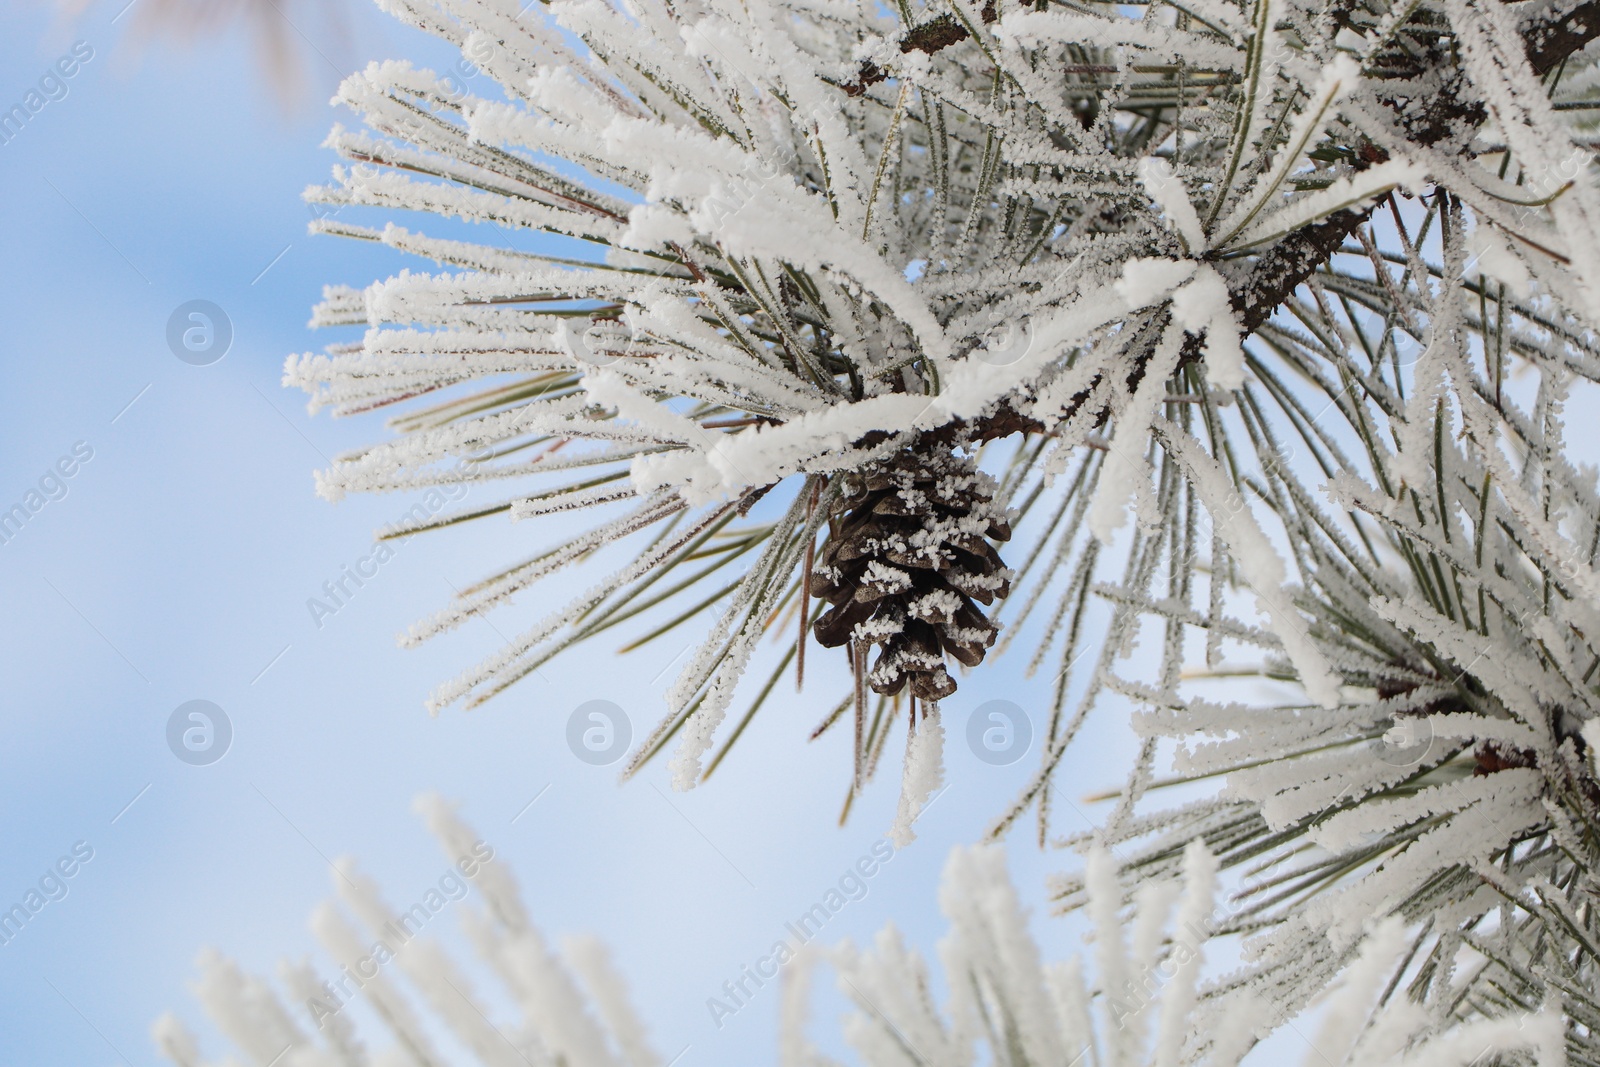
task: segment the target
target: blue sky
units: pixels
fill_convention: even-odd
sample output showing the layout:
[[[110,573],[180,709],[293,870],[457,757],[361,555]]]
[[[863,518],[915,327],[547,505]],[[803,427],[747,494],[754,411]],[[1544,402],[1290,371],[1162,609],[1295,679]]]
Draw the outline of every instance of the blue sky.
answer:
[[[6,247],[0,270],[8,313],[0,347],[0,512],[22,501],[76,446],[93,454],[0,551],[0,904],[17,900],[80,841],[94,854],[0,954],[0,1064],[158,1063],[147,1029],[169,1007],[197,1029],[211,1058],[226,1050],[187,991],[198,949],[214,945],[257,973],[316,950],[306,917],[331,892],[329,858],[353,853],[396,902],[413,900],[438,879],[445,862],[410,810],[416,793],[438,789],[514,869],[545,932],[599,934],[629,978],[658,1050],[683,1065],[768,1063],[774,1057],[775,991],[715,1030],[704,1001],[757,957],[889,827],[898,790],[897,752],[844,829],[835,825],[848,769],[843,737],[803,740],[837,693],[822,683],[775,698],[710,784],[688,795],[671,793],[664,763],[619,787],[614,770],[580,763],[564,744],[567,715],[585,700],[609,699],[628,711],[637,738],[654,723],[682,643],[666,639],[620,659],[605,641],[567,655],[486,708],[429,718],[421,703],[429,689],[498,645],[488,623],[415,651],[397,649],[393,635],[502,563],[559,538],[559,525],[483,523],[408,540],[343,609],[317,626],[305,602],[371,548],[373,530],[415,503],[398,497],[352,499],[333,506],[313,496],[312,472],[341,450],[384,436],[379,420],[313,418],[279,382],[284,355],[321,346],[304,325],[324,283],[366,284],[409,264],[388,250],[307,235],[302,188],[325,177],[333,157],[318,146],[339,114],[324,106],[342,70],[388,56],[444,67],[454,54],[359,5],[342,40],[312,25],[309,102],[285,111],[263,87],[242,32],[183,48],[131,40],[118,0],[62,25],[40,5],[8,5],[0,16],[0,108],[20,101],[81,40],[94,54],[0,152]],[[972,840],[1013,794],[1034,761],[990,768],[960,742],[971,708],[999,696],[1038,708],[1049,679],[1023,680],[1021,650],[968,680],[948,705],[950,788],[920,825],[923,840],[897,857],[827,929],[862,941],[890,919],[928,952],[942,931],[934,888],[949,847]],[[165,745],[167,717],[195,698],[215,702],[233,723],[232,748],[210,767],[180,763]],[[179,361],[165,341],[173,309],[198,298],[220,305],[233,326],[232,349],[209,367]],[[1053,958],[1075,944],[1075,926],[1041,918],[1044,875],[1071,862],[1034,851],[1023,832],[1011,847],[1011,866]],[[1116,724],[1085,740],[1065,776],[1071,798],[1116,779],[1129,745]],[[593,574],[555,578],[547,597],[572,596]]]

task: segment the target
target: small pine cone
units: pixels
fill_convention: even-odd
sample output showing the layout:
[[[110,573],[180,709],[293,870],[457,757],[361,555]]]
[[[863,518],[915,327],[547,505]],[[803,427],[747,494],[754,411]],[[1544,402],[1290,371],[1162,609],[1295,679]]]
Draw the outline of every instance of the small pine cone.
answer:
[[[1011,575],[990,541],[1009,541],[1010,529],[1004,511],[994,503],[995,482],[968,458],[947,452],[925,455],[907,451],[889,461],[846,476],[830,517],[830,532],[812,573],[809,592],[830,605],[815,621],[814,634],[824,647],[838,647],[854,641],[881,648],[865,680],[876,693],[891,697],[909,685],[912,696],[933,702],[948,697],[958,687],[945,666],[946,654],[969,667],[980,664],[999,630],[973,602],[989,605],[1009,594]]]

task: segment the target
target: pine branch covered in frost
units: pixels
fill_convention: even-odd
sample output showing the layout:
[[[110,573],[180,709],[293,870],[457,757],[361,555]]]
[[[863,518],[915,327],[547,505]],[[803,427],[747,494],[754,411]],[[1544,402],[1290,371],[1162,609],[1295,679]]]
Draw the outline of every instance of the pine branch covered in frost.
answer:
[[[1005,870],[1003,853],[994,845],[955,851],[946,866],[940,901],[951,927],[938,949],[947,999],[942,1007],[934,1003],[928,965],[890,926],[867,949],[844,945],[833,954],[839,989],[858,1009],[845,1020],[844,1036],[867,1067],[1080,1064],[1090,1067],[1231,1067],[1239,1063],[1285,1062],[1272,1046],[1249,1055],[1274,1028],[1269,1013],[1250,991],[1224,987],[1202,976],[1216,918],[1215,859],[1196,841],[1185,850],[1181,883],[1144,882],[1131,913],[1125,912],[1111,857],[1101,850],[1090,854],[1088,909],[1093,919],[1093,968],[1077,957],[1065,963],[1043,964]],[[1539,1009],[1492,1020],[1457,1023],[1436,1007],[1395,992],[1397,980],[1412,966],[1402,923],[1391,918],[1360,938],[1350,970],[1319,1006],[1321,1026],[1283,1032],[1308,1048],[1294,1060],[1311,1067],[1376,1064],[1437,1067],[1497,1064],[1565,1065],[1561,1014]],[[820,1067],[825,1063],[803,1031],[803,1012],[786,1012],[783,1067]],[[816,981],[807,973],[796,984]]]
[[[1591,170],[1600,20],[1586,3],[1207,1],[1177,7],[928,0],[889,8],[807,0],[562,0],[532,14],[514,0],[390,0],[391,11],[460,47],[483,74],[472,88],[402,63],[375,64],[340,90],[367,127],[329,138],[349,164],[309,196],[328,212],[318,228],[434,259],[441,269],[329,293],[315,321],[364,334],[288,364],[286,378],[341,415],[396,406],[394,438],[343,458],[320,478],[323,493],[510,484],[396,533],[499,514],[543,529],[555,513],[592,514],[589,530],[501,570],[409,636],[421,641],[525,594],[539,580],[622,542],[633,555],[434,695],[433,708],[489,699],[576,643],[653,612],[648,638],[711,617],[631,769],[672,743],[676,785],[701,780],[791,665],[800,678],[810,637],[841,651],[855,685],[817,729],[853,724],[852,795],[873,772],[897,721],[908,739],[900,828],[906,830],[938,781],[939,706],[1000,642],[1025,630],[1055,679],[1037,772],[995,832],[1032,810],[1047,840],[1058,767],[1089,714],[1112,696],[1139,706],[1140,757],[1101,832],[1143,881],[1174,876],[1197,838],[1247,884],[1227,931],[1252,935],[1236,985],[1276,1025],[1360,961],[1368,919],[1398,916],[1416,946],[1406,992],[1440,1017],[1486,1027],[1559,998],[1573,1060],[1599,1063],[1595,883],[1600,814],[1594,755],[1600,659],[1600,502],[1593,473],[1568,457],[1566,414],[1600,379],[1600,193]],[[398,209],[496,230],[485,244],[355,219]],[[734,729],[725,720],[768,632],[789,646]],[[1172,756],[1184,804],[1163,808],[1157,761]],[[1284,700],[1227,680],[1249,671],[1299,693]],[[1081,878],[1060,886],[1064,907],[1086,902]],[[501,248],[512,231],[542,231],[537,245]]]
[[[335,130],[328,143],[350,162],[307,196],[325,213],[316,228],[434,259],[439,273],[406,272],[361,291],[331,288],[315,322],[365,330],[359,339],[288,361],[286,379],[341,415],[407,404],[394,439],[342,458],[320,477],[324,495],[514,480],[504,495],[406,525],[405,532],[494,514],[537,521],[555,512],[602,510],[590,532],[507,568],[410,636],[419,641],[526,592],[535,581],[618,540],[638,546],[632,561],[435,693],[431,707],[487,700],[563,650],[643,611],[666,619],[649,637],[721,607],[633,766],[677,737],[676,784],[698,780],[761,634],[790,621],[797,678],[809,632],[845,649],[855,681],[855,789],[874,768],[890,723],[955,690],[950,663],[976,668],[998,635],[994,604],[1016,588],[1028,610],[1061,595],[1048,635],[1066,644],[1037,799],[1101,682],[1074,713],[1065,708],[1087,592],[1101,582],[1129,504],[1139,520],[1123,575],[1148,582],[1159,531],[1197,506],[1234,513],[1211,537],[1260,602],[1300,677],[1324,706],[1338,702],[1326,649],[1298,633],[1292,575],[1261,530],[1218,494],[1267,436],[1396,392],[1380,368],[1444,293],[1478,299],[1429,345],[1429,366],[1489,353],[1499,372],[1530,349],[1584,377],[1597,367],[1588,337],[1600,276],[1589,269],[1600,210],[1575,131],[1591,81],[1580,51],[1600,30],[1582,5],[1406,4],[1249,0],[1094,9],[1003,0],[927,0],[894,8],[811,0],[562,0],[536,12],[513,0],[387,0],[387,10],[463,49],[471,80],[385,62],[349,79],[339,93],[367,131]],[[1446,201],[1477,222],[1487,269],[1539,285],[1539,300],[1422,262]],[[478,225],[481,243],[353,219],[400,210]],[[1354,379],[1336,376],[1329,353],[1358,343],[1368,358]],[[1461,374],[1436,371],[1422,403],[1469,388]],[[1237,401],[1262,425],[1252,434],[1218,413]],[[1027,520],[1032,543],[1010,549],[997,547]],[[1411,238],[1378,222],[1428,219]],[[533,252],[501,236],[542,230]],[[1100,659],[1130,639],[1119,623]],[[1290,395],[1308,377],[1321,400]],[[1327,317],[1361,312],[1356,331]]]
[[[1565,454],[1566,415],[1589,372],[1583,336],[1549,295],[1528,301],[1467,263],[1469,213],[1460,201],[1441,196],[1426,213],[1394,214],[1390,239],[1410,249],[1363,283],[1326,276],[1296,308],[1302,329],[1270,326],[1271,341],[1300,360],[1301,381],[1270,377],[1262,360],[1231,413],[1263,462],[1218,481],[1221,466],[1170,420],[1152,423],[1166,462],[1182,467],[1202,507],[1148,549],[1155,558],[1138,580],[1103,587],[1128,627],[1163,633],[1162,661],[1106,660],[1100,682],[1143,708],[1133,723],[1146,744],[1104,833],[1139,879],[1171,875],[1197,839],[1242,879],[1226,931],[1250,935],[1236,987],[1259,998],[1273,1021],[1298,1011],[1355,957],[1358,938],[1376,916],[1404,920],[1418,965],[1406,989],[1462,1020],[1492,1020],[1561,1000],[1572,1062],[1600,1062],[1600,915],[1600,785],[1592,746],[1600,716],[1600,572],[1595,568],[1600,509],[1594,469],[1575,467]],[[1228,588],[1230,562],[1209,530],[1246,518],[1288,543],[1305,585],[1253,603]],[[1404,312],[1426,340],[1409,366],[1395,356],[1393,330],[1368,343],[1368,298],[1389,318]],[[1300,685],[1300,698],[1262,699],[1222,680],[1253,664],[1261,677]],[[1153,785],[1221,782],[1209,796],[1166,807]],[[1280,437],[1266,411],[1269,391],[1282,411],[1323,409]],[[1335,677],[1309,677],[1293,655],[1296,644],[1314,646]],[[1093,879],[1069,878],[1058,887],[1064,907],[1085,906]],[[1483,348],[1464,338],[1474,317],[1496,323]],[[1217,669],[1175,670],[1186,649]],[[1171,755],[1175,777],[1155,779],[1157,753]],[[1193,546],[1210,542],[1213,556],[1203,569]],[[1339,392],[1317,378],[1331,374],[1350,388]],[[1436,283],[1467,275],[1468,289]]]
[[[1215,858],[1196,842],[1185,850],[1180,881],[1145,883],[1127,912],[1111,856],[1097,849],[1090,857],[1090,909],[1094,922],[1092,962],[1044,963],[996,845],[955,850],[946,865],[939,901],[951,927],[938,949],[947,1001],[936,1004],[930,967],[891,925],[868,948],[804,946],[784,967],[777,1062],[786,1067],[830,1065],[808,1031],[809,1001],[821,964],[831,960],[842,991],[859,1009],[844,1020],[842,1035],[867,1067],[1082,1064],[1089,1067],[1232,1067],[1272,1030],[1268,1013],[1252,993],[1217,984],[1204,971],[1218,917]],[[339,899],[316,910],[312,925],[338,969],[324,972],[308,961],[281,965],[280,990],[214,951],[202,955],[195,995],[245,1061],[262,1067],[331,1067],[373,1063],[436,1064],[466,1062],[492,1067],[660,1067],[661,1062],[603,945],[589,938],[566,941],[558,956],[533,926],[510,873],[437,796],[418,804],[467,890],[485,899],[453,902],[484,965],[497,976],[518,1018],[501,1020],[412,909],[396,915],[373,883],[346,861],[334,876]],[[1396,993],[1398,978],[1414,966],[1399,920],[1390,919],[1361,938],[1350,971],[1321,1007],[1321,1025],[1303,1059],[1307,1067],[1377,1064],[1430,1067],[1500,1064],[1565,1067],[1561,1017],[1543,1008],[1464,1024],[1437,1006]],[[170,1012],[152,1027],[157,1048],[179,1067],[238,1061],[205,1059],[193,1034]],[[370,1009],[387,1032],[388,1046],[372,1048],[352,1017],[357,1002]]]
[[[333,881],[339,897],[318,907],[310,925],[335,967],[324,971],[307,961],[280,964],[281,993],[263,978],[243,972],[235,962],[210,949],[199,957],[200,978],[193,988],[206,1013],[248,1062],[262,1067],[354,1067],[371,1062],[429,1066],[459,1062],[452,1046],[485,1067],[661,1067],[662,1063],[605,948],[593,939],[568,939],[558,953],[531,922],[514,878],[485,843],[436,795],[426,795],[416,805],[443,848],[449,868],[407,911],[392,911],[377,886],[350,861],[340,862]],[[434,915],[455,910],[483,966],[499,980],[497,997],[514,1005],[515,1018],[501,1018],[436,938]],[[240,1062],[203,1059],[194,1035],[170,1012],[155,1023],[152,1033],[158,1048],[178,1067]],[[364,1036],[351,1016],[357,1003],[369,1009],[384,1027],[381,1037]]]

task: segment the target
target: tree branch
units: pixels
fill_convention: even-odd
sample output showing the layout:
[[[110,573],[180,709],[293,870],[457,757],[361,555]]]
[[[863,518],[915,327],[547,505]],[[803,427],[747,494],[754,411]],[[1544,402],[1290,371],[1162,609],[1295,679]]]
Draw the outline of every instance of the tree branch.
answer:
[[[1243,266],[1229,271],[1229,299],[1247,338],[1266,323],[1281,304],[1335,253],[1369,217],[1376,204],[1348,209],[1291,233]],[[1463,96],[1468,86],[1464,74],[1456,67],[1437,79],[1431,100],[1422,108],[1407,90],[1416,86],[1423,71],[1410,69],[1394,79],[1397,91],[1383,102],[1392,108],[1409,135],[1427,146],[1480,127],[1487,117],[1480,102]],[[1570,0],[1528,16],[1521,28],[1526,56],[1536,74],[1545,75],[1600,35],[1600,0]],[[970,424],[959,421],[919,436],[918,445],[950,444],[957,440],[991,441],[1020,432],[1043,432],[1046,426],[1037,419],[1020,413],[1008,402],[1002,402],[995,412]],[[969,36],[965,28],[943,16],[909,32],[900,44],[901,52],[922,51],[932,54]],[[1204,337],[1189,335],[1180,354],[1179,367],[1202,359]],[[1359,170],[1387,158],[1380,148],[1365,144],[1356,165]],[[868,85],[888,77],[874,66],[869,81],[866,64],[860,81],[845,90],[857,96]],[[1137,357],[1130,371],[1130,386],[1138,383],[1150,354],[1148,350]],[[1072,411],[1088,400],[1087,390],[1072,398]],[[1442,46],[1434,53],[1442,62],[1451,52]],[[882,434],[861,442],[864,446],[888,439]]]

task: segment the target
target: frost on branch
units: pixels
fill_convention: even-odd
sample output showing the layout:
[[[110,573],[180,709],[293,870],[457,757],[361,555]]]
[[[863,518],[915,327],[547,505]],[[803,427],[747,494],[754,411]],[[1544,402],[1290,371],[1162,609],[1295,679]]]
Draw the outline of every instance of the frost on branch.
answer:
[[[706,631],[631,768],[671,744],[677,785],[701,779],[741,731],[724,727],[745,673],[760,663],[757,703],[792,665],[799,678],[813,619],[846,648],[860,681],[818,730],[854,720],[854,789],[873,771],[890,727],[950,691],[990,646],[1007,591],[1006,635],[1037,619],[1056,684],[1038,776],[1023,799],[1047,823],[1050,775],[1153,610],[1164,631],[1153,690],[1164,708],[1184,671],[1184,632],[1203,618],[1208,663],[1236,639],[1264,646],[1326,714],[1343,707],[1353,651],[1327,629],[1334,587],[1387,628],[1431,644],[1430,620],[1401,617],[1413,589],[1378,588],[1367,572],[1399,556],[1441,606],[1453,595],[1459,543],[1437,562],[1413,559],[1402,512],[1425,496],[1430,412],[1455,412],[1477,443],[1465,481],[1500,472],[1467,498],[1447,471],[1435,496],[1468,517],[1483,498],[1504,498],[1482,529],[1527,524],[1513,552],[1558,553],[1584,515],[1560,513],[1516,467],[1526,443],[1561,461],[1542,409],[1507,407],[1518,366],[1593,378],[1600,208],[1588,164],[1596,18],[1584,4],[1222,2],[1094,7],[938,0],[900,6],[775,1],[562,0],[531,12],[514,0],[391,0],[389,10],[461,48],[478,73],[464,82],[400,63],[374,64],[340,89],[365,129],[336,129],[328,142],[347,162],[311,193],[322,231],[380,243],[439,264],[357,290],[331,288],[315,321],[352,332],[324,355],[291,359],[285,377],[340,415],[396,407],[393,438],[343,458],[321,476],[323,494],[450,487],[465,503],[403,527],[408,531],[493,515],[525,520],[536,538],[554,513],[590,515],[587,532],[515,560],[407,635],[419,642],[525,595],[536,582],[615,543],[632,556],[433,695],[432,708],[492,698],[567,648],[648,611],[658,622],[641,641],[683,624]],[[1473,550],[1487,602],[1521,567]],[[910,568],[894,537],[922,532],[947,566]],[[908,514],[878,513],[884,471],[910,480]],[[1317,540],[1383,558],[1336,576]],[[983,472],[952,506],[924,490],[967,474],[969,460]],[[1113,820],[1128,823],[1151,776],[1146,760]],[[1119,589],[1107,627],[1084,625],[1109,581]],[[1589,596],[1588,561],[1563,573],[1569,594]],[[1334,477],[1359,479],[1383,499],[1358,501]],[[757,647],[764,633],[788,646],[775,665]],[[1466,230],[1488,254],[1479,265],[1464,257]],[[955,528],[981,512],[993,518],[983,532]],[[1380,518],[1397,546],[1372,543]]]
[[[1299,629],[1252,625],[1276,617],[1228,589],[1230,560],[1208,526],[1209,501],[1147,547],[1150,563],[1130,581],[1103,586],[1122,627],[1161,634],[1161,662],[1107,659],[1102,684],[1134,701],[1142,754],[1104,830],[1127,869],[1148,878],[1172,875],[1196,839],[1243,880],[1221,932],[1244,935],[1247,964],[1227,987],[1256,997],[1274,1022],[1299,1011],[1358,956],[1356,946],[1374,918],[1401,922],[1416,965],[1404,988],[1460,1022],[1493,1021],[1561,999],[1571,1062],[1599,1061],[1600,983],[1600,784],[1591,748],[1600,731],[1600,570],[1596,569],[1600,508],[1594,469],[1574,466],[1564,447],[1574,397],[1600,375],[1591,332],[1549,295],[1532,300],[1467,263],[1466,205],[1445,195],[1409,218],[1403,211],[1343,255],[1368,260],[1381,239],[1409,251],[1374,265],[1375,279],[1323,277],[1296,307],[1302,327],[1268,325],[1262,334],[1298,365],[1300,376],[1247,383],[1233,418],[1258,459],[1238,479],[1287,545],[1308,581],[1295,595]],[[1292,654],[1292,640],[1312,645],[1336,675],[1332,702],[1320,699]],[[1056,886],[1065,907],[1086,906],[1093,879],[1071,877]],[[1300,694],[1240,687],[1223,680],[1243,674],[1295,684]],[[1169,455],[1192,467],[1175,428],[1156,425]],[[1392,325],[1373,337],[1380,315],[1426,339],[1400,354],[1408,336]],[[1158,786],[1216,783],[1175,802]],[[1308,415],[1280,429],[1267,414],[1269,394],[1278,411]]]
[[[1043,963],[996,846],[957,849],[947,862],[939,901],[951,927],[938,948],[946,1002],[935,1004],[928,964],[890,925],[864,950],[846,944],[833,952],[839,990],[858,1010],[844,1022],[844,1035],[865,1067],[1080,1064],[1091,1067],[1233,1067],[1237,1064],[1301,1063],[1306,1067],[1467,1067],[1492,1063],[1565,1067],[1561,1017],[1539,1008],[1490,1021],[1452,1024],[1437,1008],[1394,992],[1409,968],[1406,939],[1397,920],[1376,925],[1359,943],[1351,970],[1321,1003],[1321,1026],[1285,1028],[1276,1035],[1280,1043],[1250,1054],[1274,1029],[1267,1009],[1249,992],[1229,988],[1206,975],[1212,928],[1223,911],[1214,897],[1215,859],[1196,842],[1185,852],[1181,880],[1146,882],[1127,911],[1110,856],[1098,851],[1090,857],[1089,911],[1093,920],[1093,951],[1064,962]],[[782,1067],[823,1067],[826,1063],[803,1030],[804,1013],[786,1011]],[[810,974],[786,976],[804,986],[816,981]],[[1285,1039],[1295,1058],[1282,1058]]]
[[[950,927],[938,950],[944,1001],[936,1004],[930,966],[890,925],[866,948],[805,946],[782,966],[783,999],[775,1042],[781,1067],[828,1066],[807,1026],[818,963],[832,961],[841,992],[856,1010],[843,1019],[841,1035],[864,1067],[1084,1064],[1088,1067],[1216,1067],[1275,1062],[1271,1046],[1248,1056],[1275,1029],[1257,996],[1216,980],[1213,933],[1226,914],[1216,895],[1217,862],[1201,845],[1192,842],[1182,857],[1180,878],[1147,882],[1127,909],[1111,856],[1098,850],[1089,857],[1089,905],[1094,931],[1086,952],[1061,963],[1044,961],[996,846],[956,849],[946,864],[939,901]],[[206,1013],[246,1062],[261,1067],[353,1067],[368,1063],[417,1067],[459,1063],[496,1067],[663,1067],[605,947],[597,939],[568,939],[556,953],[532,924],[513,879],[488,847],[436,796],[419,805],[461,879],[461,900],[436,905],[458,910],[479,959],[470,972],[443,950],[417,907],[397,913],[352,862],[342,863],[334,878],[339,900],[318,908],[311,923],[335,967],[284,961],[276,987],[213,951],[203,955],[194,992]],[[1490,1064],[1564,1067],[1561,1017],[1542,1005],[1492,1020],[1455,1022],[1437,1005],[1407,997],[1398,982],[1416,966],[1397,920],[1375,925],[1358,943],[1349,975],[1325,998],[1319,1028],[1298,1025],[1277,1035],[1311,1046],[1295,1060],[1309,1067],[1465,1067]],[[208,1060],[191,1032],[170,1012],[151,1028],[157,1047],[177,1067],[237,1064],[241,1059]],[[472,981],[479,968],[491,972],[503,988],[501,997],[480,996]],[[512,1018],[493,1006],[509,1001]],[[366,1032],[357,1017],[380,1024]]]
[[[334,966],[330,969],[285,959],[278,968],[281,991],[211,949],[201,955],[194,993],[209,1017],[249,1063],[264,1067],[355,1067],[366,1063],[431,1067],[460,1061],[445,1051],[454,1046],[485,1067],[662,1067],[664,1060],[654,1049],[605,948],[590,938],[570,939],[556,952],[530,920],[516,882],[487,843],[475,835],[440,797],[420,797],[417,807],[442,846],[448,866],[429,891],[403,911],[391,908],[376,885],[349,860],[340,862],[333,880],[338,897],[315,910],[310,925]],[[476,966],[496,977],[499,987],[492,999],[477,993],[470,975],[437,940],[437,924],[458,921],[445,913],[454,910],[477,954]],[[151,1033],[159,1049],[178,1067],[236,1064],[202,1058],[195,1038],[170,1012],[156,1022]],[[375,1016],[382,1028],[363,1034],[354,1017]],[[508,1000],[516,1017],[507,1019],[491,1003]]]

